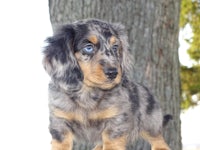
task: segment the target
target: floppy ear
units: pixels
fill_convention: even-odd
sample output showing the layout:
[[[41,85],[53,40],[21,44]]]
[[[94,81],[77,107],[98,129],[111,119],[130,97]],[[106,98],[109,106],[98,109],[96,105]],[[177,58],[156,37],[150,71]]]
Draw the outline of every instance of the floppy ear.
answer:
[[[46,40],[48,44],[45,48],[43,52],[44,53],[43,64],[45,69],[50,76],[53,82],[59,84],[59,87],[60,86],[66,90],[72,90],[76,88],[78,88],[78,86],[82,80],[82,73],[74,56],[73,40],[74,40],[75,35],[75,31],[73,27],[73,25],[66,25],[61,28],[51,37]]]
[[[133,55],[130,50],[129,47],[127,34],[125,30],[125,27],[123,25],[119,24],[113,24],[113,27],[115,31],[116,31],[122,45],[122,69],[124,74],[129,75],[127,74],[131,75],[130,74],[133,70],[133,66],[134,62]]]

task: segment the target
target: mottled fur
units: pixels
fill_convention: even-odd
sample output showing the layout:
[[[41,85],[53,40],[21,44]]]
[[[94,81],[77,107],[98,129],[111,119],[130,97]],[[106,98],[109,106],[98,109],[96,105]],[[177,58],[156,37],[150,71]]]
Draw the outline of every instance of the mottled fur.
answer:
[[[153,150],[170,150],[162,137],[162,130],[163,116],[159,105],[147,88],[139,84],[131,82],[128,75],[132,70],[132,60],[127,40],[127,36],[123,26],[118,24],[111,24],[98,20],[93,19],[89,20],[85,20],[65,25],[58,29],[53,36],[47,39],[48,46],[44,49],[44,55],[43,64],[45,69],[52,79],[49,86],[50,132],[52,136],[52,150],[72,150],[73,140],[96,144],[97,146],[93,149],[98,150],[124,150],[128,142],[133,141],[140,135],[151,144]]]

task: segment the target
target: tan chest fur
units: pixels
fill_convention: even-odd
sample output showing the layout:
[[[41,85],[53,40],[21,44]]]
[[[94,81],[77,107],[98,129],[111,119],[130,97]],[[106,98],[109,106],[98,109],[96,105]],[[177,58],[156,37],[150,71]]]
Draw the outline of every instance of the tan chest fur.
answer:
[[[73,112],[65,112],[61,110],[57,109],[54,110],[54,115],[60,118],[63,118],[69,121],[77,121],[83,124],[85,124],[89,121],[102,120],[112,118],[118,115],[118,111],[119,112],[117,107],[113,106],[114,107],[110,107],[102,110],[91,110],[87,112],[83,110],[76,110]]]

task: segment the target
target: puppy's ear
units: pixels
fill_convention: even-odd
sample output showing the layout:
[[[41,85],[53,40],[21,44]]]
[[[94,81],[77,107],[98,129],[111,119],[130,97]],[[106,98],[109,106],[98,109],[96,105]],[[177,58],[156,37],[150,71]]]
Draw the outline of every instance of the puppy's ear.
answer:
[[[123,72],[127,75],[131,73],[133,70],[133,66],[134,62],[133,55],[130,50],[129,47],[127,34],[124,26],[120,24],[113,24],[113,27],[115,31],[116,31],[121,43],[122,47],[122,68]]]
[[[53,82],[58,83],[63,88],[67,90],[75,88],[79,84],[82,79],[83,78],[82,73],[74,56],[74,52],[73,43],[75,37],[75,33],[74,26],[72,25],[68,25],[61,27],[54,35],[46,40],[47,44],[48,44],[45,48],[43,52],[44,53],[43,64],[45,69],[50,76]]]

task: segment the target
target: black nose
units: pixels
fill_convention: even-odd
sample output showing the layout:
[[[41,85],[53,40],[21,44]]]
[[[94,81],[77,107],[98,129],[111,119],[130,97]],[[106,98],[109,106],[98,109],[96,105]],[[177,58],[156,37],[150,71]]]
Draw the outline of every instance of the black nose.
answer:
[[[112,80],[113,79],[115,79],[118,73],[117,68],[112,68],[114,67],[110,68],[106,68],[105,67],[104,72],[107,77],[108,78]]]

